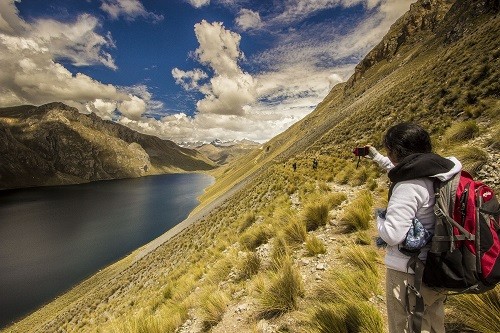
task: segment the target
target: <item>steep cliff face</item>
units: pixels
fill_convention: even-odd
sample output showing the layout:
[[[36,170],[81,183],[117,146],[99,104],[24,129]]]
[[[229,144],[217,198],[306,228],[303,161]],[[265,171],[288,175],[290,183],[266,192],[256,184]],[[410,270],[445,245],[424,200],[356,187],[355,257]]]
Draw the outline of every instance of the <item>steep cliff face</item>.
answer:
[[[363,75],[367,70],[375,64],[383,60],[389,60],[396,56],[402,45],[409,45],[422,40],[428,34],[433,32],[449,10],[455,1],[453,0],[424,0],[412,4],[410,10],[393,24],[390,30],[378,45],[368,53],[366,57],[356,66],[355,72],[347,82],[347,88],[352,87]]]
[[[60,103],[51,103],[40,107],[26,106],[0,109],[0,188],[76,183],[106,179],[127,178],[169,172],[179,172],[212,169],[212,163],[195,151],[179,147],[170,141],[138,133],[121,125],[108,121],[104,121],[93,114],[87,115],[80,113],[75,109]]]

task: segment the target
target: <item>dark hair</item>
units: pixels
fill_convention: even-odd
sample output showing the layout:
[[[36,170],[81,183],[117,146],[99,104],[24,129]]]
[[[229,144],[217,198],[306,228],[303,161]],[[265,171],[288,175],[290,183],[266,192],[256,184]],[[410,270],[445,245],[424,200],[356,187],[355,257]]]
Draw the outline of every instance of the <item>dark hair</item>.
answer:
[[[412,154],[419,153],[429,153],[433,150],[429,133],[419,125],[414,123],[400,123],[390,128],[385,135],[384,140],[384,144],[387,150],[399,161]]]

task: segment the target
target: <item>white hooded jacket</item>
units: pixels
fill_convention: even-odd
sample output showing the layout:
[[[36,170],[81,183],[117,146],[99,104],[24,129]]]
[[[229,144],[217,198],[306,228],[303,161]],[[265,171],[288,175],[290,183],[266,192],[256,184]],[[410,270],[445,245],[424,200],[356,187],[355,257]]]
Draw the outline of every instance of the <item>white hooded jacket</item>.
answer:
[[[404,241],[410,227],[414,218],[417,218],[427,230],[433,233],[436,219],[433,208],[435,201],[433,183],[432,178],[425,177],[397,182],[393,187],[391,196],[389,200],[385,219],[377,216],[377,225],[379,236],[388,244],[385,259],[385,263],[386,267],[397,271],[408,272],[407,263],[410,257],[402,253],[399,249],[400,244]],[[457,159],[453,157],[447,158],[454,163],[454,167],[448,172],[431,176],[443,181],[451,179],[456,173],[460,172],[462,165]],[[394,166],[388,158],[378,153],[377,153],[373,159],[382,168],[389,172]],[[429,246],[422,248],[419,258],[425,262]],[[414,273],[410,268],[408,273]]]

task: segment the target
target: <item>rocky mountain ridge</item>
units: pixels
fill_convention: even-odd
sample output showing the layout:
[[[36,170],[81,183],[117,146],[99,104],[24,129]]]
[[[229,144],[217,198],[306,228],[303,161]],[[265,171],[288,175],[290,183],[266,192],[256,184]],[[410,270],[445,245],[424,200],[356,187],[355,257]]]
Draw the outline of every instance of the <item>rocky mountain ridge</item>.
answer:
[[[0,109],[0,188],[5,188],[78,183],[99,180],[136,177],[155,174],[204,170],[208,170],[214,167],[213,163],[196,151],[177,146],[174,142],[136,132],[122,125],[109,121],[104,121],[94,114],[82,114],[76,109],[60,103],[52,103],[40,106],[20,106]]]
[[[225,165],[238,158],[243,156],[247,154],[251,151],[261,146],[261,144],[245,139],[239,140],[224,141],[217,139],[209,143],[204,143],[197,145],[191,147],[196,150],[205,156],[210,160],[218,165]]]

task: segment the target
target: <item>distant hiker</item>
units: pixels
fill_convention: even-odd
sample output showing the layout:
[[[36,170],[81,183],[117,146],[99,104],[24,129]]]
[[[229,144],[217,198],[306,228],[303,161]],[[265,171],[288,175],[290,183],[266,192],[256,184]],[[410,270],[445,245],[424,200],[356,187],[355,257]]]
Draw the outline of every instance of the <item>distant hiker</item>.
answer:
[[[313,170],[316,170],[318,166],[318,160],[315,158],[314,158],[312,166]]]
[[[461,170],[461,164],[455,157],[445,158],[433,153],[430,137],[427,131],[417,124],[409,123],[402,123],[389,128],[383,140],[389,157],[382,156],[374,147],[370,146],[367,157],[378,163],[380,167],[388,171],[388,175],[391,182],[387,210],[377,213],[377,227],[380,238],[378,242],[387,243],[385,263],[387,269],[386,280],[386,298],[389,329],[390,333],[413,332],[414,318],[421,318],[421,332],[444,333],[444,303],[446,296],[441,293],[422,285],[420,291],[423,302],[416,302],[418,294],[412,291],[415,282],[413,270],[407,266],[411,257],[400,250],[414,221],[418,220],[428,232],[433,233],[436,221],[434,210],[435,197],[432,176],[442,181],[450,179]],[[420,250],[419,258],[425,262],[430,246],[429,244]],[[422,310],[415,309],[417,303],[421,304]]]
[[[297,168],[297,164],[295,161],[292,165],[294,173],[295,172]]]

